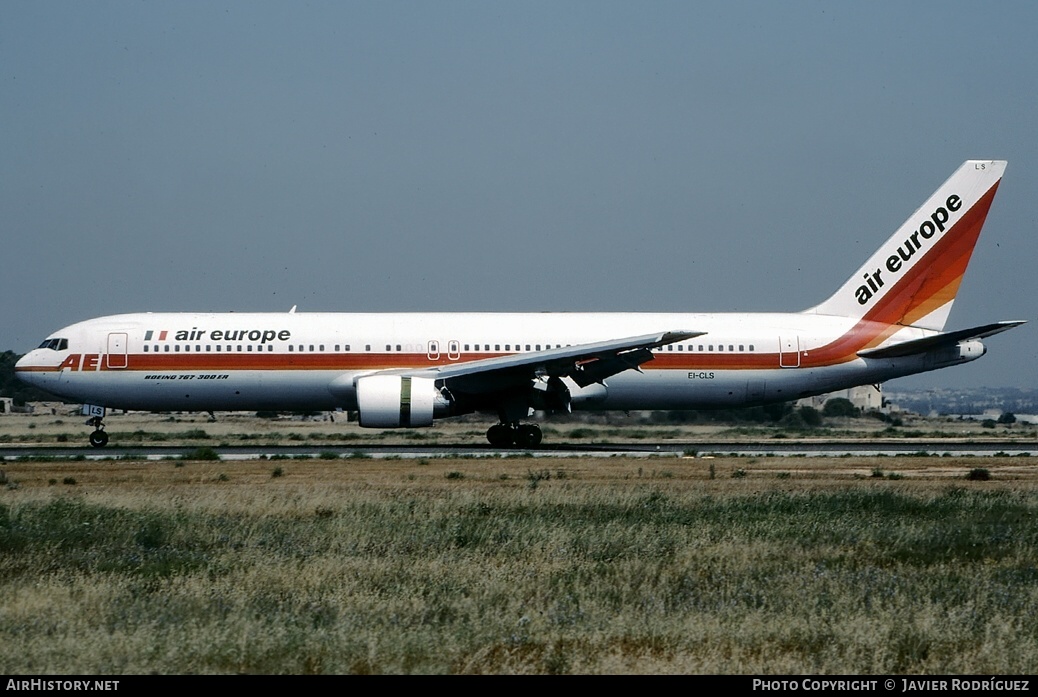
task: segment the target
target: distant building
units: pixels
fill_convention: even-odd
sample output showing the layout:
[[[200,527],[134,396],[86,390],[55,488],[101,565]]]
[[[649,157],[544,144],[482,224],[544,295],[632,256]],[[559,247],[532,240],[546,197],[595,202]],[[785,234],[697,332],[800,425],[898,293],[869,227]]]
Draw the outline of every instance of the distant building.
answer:
[[[1006,412],[998,409],[987,409],[981,414],[971,414],[951,415],[963,420],[982,421],[989,420],[997,422]],[[1034,425],[1038,424],[1038,415],[1034,414],[1024,414],[1012,412],[1016,423],[1021,423]]]

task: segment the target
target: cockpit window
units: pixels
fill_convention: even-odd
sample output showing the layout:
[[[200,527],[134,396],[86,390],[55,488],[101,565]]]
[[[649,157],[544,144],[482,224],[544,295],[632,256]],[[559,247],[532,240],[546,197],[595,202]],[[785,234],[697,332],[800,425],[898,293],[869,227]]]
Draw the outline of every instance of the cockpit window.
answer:
[[[68,346],[68,340],[64,338],[52,338],[45,341],[38,347],[42,349],[49,349],[59,351],[67,350]]]

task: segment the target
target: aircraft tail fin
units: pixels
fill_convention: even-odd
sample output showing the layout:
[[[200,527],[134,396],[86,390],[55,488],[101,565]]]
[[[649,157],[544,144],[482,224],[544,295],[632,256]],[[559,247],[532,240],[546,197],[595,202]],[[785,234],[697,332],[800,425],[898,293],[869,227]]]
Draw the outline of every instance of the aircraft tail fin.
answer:
[[[1007,164],[1005,161],[971,160],[964,163],[830,298],[804,312],[852,317],[868,321],[919,327],[939,331],[943,329],[978,237]]]

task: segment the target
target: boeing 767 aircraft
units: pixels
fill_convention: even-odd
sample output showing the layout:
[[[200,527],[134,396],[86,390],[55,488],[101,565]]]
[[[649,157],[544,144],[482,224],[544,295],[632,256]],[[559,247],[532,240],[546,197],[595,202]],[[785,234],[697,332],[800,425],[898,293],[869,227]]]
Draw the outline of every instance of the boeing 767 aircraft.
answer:
[[[542,440],[539,427],[522,422],[535,411],[692,409],[747,406],[786,401],[970,362],[987,351],[980,340],[1023,323],[1009,320],[945,333],[943,328],[1006,165],[1004,161],[968,160],[828,299],[799,313],[295,313],[139,313],[90,319],[58,330],[16,364],[21,380],[92,408],[90,444],[101,448],[108,442],[103,419],[106,408],[165,411],[270,410],[349,410],[358,412],[360,425],[369,428],[423,427],[440,418],[476,412],[496,413],[499,423],[488,428],[487,439],[496,446],[534,447]]]

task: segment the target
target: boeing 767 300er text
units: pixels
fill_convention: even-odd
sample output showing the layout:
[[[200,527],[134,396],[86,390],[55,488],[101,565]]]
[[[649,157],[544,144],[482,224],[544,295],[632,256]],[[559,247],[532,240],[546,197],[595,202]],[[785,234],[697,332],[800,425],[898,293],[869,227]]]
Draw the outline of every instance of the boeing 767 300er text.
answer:
[[[944,333],[943,328],[1006,165],[1004,161],[966,161],[827,301],[796,313],[362,313],[146,313],[109,316],[77,323],[57,331],[16,363],[21,380],[92,408],[90,443],[99,447],[108,443],[103,420],[106,408],[164,411],[269,410],[356,410],[363,428],[428,427],[435,419],[475,412],[494,412],[501,421],[486,432],[491,444],[533,447],[542,439],[538,426],[520,423],[534,411],[607,410],[663,410],[745,406],[786,401],[965,363],[986,353],[980,340],[1022,323],[1012,320]]]

